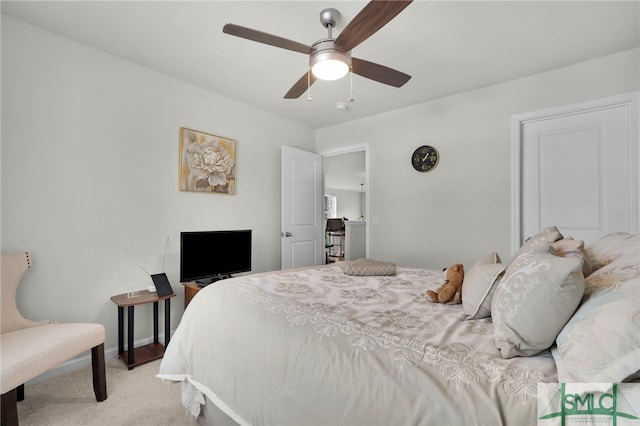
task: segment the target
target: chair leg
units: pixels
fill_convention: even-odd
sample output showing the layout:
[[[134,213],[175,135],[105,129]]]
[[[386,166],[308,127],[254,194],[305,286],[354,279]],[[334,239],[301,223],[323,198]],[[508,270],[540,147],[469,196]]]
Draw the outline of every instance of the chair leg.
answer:
[[[106,377],[105,366],[104,343],[91,349],[92,359],[92,369],[94,393],[97,401],[100,402],[107,399]]]
[[[0,409],[1,415],[1,426],[18,426],[17,397],[17,388],[12,390],[5,393],[1,395],[1,405]]]

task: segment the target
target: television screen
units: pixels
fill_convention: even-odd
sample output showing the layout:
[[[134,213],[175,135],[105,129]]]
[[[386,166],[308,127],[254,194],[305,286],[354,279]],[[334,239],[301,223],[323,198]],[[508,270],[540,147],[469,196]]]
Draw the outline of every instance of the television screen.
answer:
[[[181,232],[180,275],[180,282],[196,281],[200,284],[206,284],[219,279],[227,278],[234,273],[246,272],[251,270],[252,230],[230,230],[228,231],[207,231]]]

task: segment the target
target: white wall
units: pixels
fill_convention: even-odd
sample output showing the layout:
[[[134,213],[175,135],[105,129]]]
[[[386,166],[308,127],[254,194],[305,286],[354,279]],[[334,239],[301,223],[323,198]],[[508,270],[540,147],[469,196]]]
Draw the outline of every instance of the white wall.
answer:
[[[126,258],[125,250],[154,273],[161,267],[165,238],[171,237],[166,271],[179,296],[172,301],[172,323],[175,328],[182,312],[182,290],[178,282],[180,230],[247,228],[254,229],[254,272],[280,267],[280,145],[285,144],[312,150],[322,152],[341,146],[370,143],[371,257],[403,264],[439,268],[457,261],[469,266],[480,256],[494,249],[507,259],[510,251],[510,116],[515,114],[639,89],[639,50],[635,50],[433,101],[314,132],[307,128],[2,16],[2,70],[1,223],[2,251],[30,250],[35,264],[18,291],[18,303],[25,315],[36,320],[95,321],[107,326],[107,349],[116,347],[116,308],[110,296],[147,285],[144,275]],[[237,139],[237,194],[232,196],[177,191],[179,127],[183,126]],[[438,147],[441,157],[439,167],[428,174],[414,172],[408,159],[415,147],[427,143]],[[150,307],[136,308],[136,339],[150,336]]]
[[[280,268],[280,152],[283,144],[313,151],[313,133],[310,129],[41,30],[2,15],[2,191],[2,252],[25,250],[32,252],[33,268],[26,275],[16,298],[24,315],[35,320],[100,322],[107,328],[106,349],[117,347],[117,309],[109,297],[135,289],[145,288],[152,282],[127,258],[127,252],[152,273],[161,271],[165,239],[170,237],[166,271],[178,296],[172,300],[172,326],[176,328],[183,310],[183,290],[179,282],[179,234],[181,230],[253,229],[253,271],[266,271]],[[237,195],[179,192],[178,187],[179,127],[184,126],[237,140]],[[136,308],[136,340],[151,336],[151,306]]]
[[[370,257],[406,265],[440,268],[459,261],[469,268],[480,256],[495,250],[506,260],[510,257],[511,205],[510,191],[511,186],[510,119],[515,114],[631,91],[639,88],[639,50],[635,49],[614,55],[512,81],[507,82],[316,131],[316,149],[320,152],[341,146],[363,143],[370,143],[370,187],[368,193],[371,205],[370,230]],[[439,166],[430,173],[414,172],[409,159],[416,147],[425,144],[434,145],[441,155]]]
[[[359,220],[362,213],[362,192],[349,191],[332,188],[325,188],[325,193],[331,195],[335,195],[337,199],[337,217],[345,217],[351,220]]]

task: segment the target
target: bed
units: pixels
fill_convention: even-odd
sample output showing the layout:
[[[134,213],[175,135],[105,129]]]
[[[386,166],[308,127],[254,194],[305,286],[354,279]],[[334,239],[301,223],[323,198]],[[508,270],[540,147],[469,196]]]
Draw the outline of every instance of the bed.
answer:
[[[581,241],[565,238],[556,227],[546,228],[524,244],[512,258],[504,262],[494,252],[465,267],[461,304],[435,304],[425,297],[425,291],[443,285],[443,271],[404,267],[385,262],[366,260],[237,277],[207,286],[191,301],[164,355],[158,378],[182,383],[183,403],[202,424],[301,425],[473,425],[520,425],[536,423],[538,383],[568,382],[620,382],[637,380],[640,366],[640,240],[638,234],[612,233],[587,246]]]

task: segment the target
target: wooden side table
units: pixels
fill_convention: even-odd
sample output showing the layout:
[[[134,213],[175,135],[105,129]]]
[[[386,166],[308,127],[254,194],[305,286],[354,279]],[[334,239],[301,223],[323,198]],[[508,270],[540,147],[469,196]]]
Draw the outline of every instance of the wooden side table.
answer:
[[[195,282],[191,281],[192,282],[187,282],[183,283],[184,289],[184,308],[186,309],[188,305],[193,298],[202,288],[203,287],[198,286]]]
[[[176,296],[175,293],[165,296],[159,297],[154,291],[153,293],[145,290],[129,293],[125,293],[111,297],[111,299],[118,307],[118,351],[119,357],[127,366],[130,371],[136,366],[161,358],[164,354],[165,348],[169,343],[170,339],[170,299]],[[134,348],[134,306],[149,303],[153,303],[153,327],[154,339],[153,343]],[[164,330],[165,332],[165,342],[163,346],[159,341],[158,332],[158,302],[164,300],[165,302],[164,312],[165,318]],[[124,308],[127,307],[127,351],[124,350]]]

